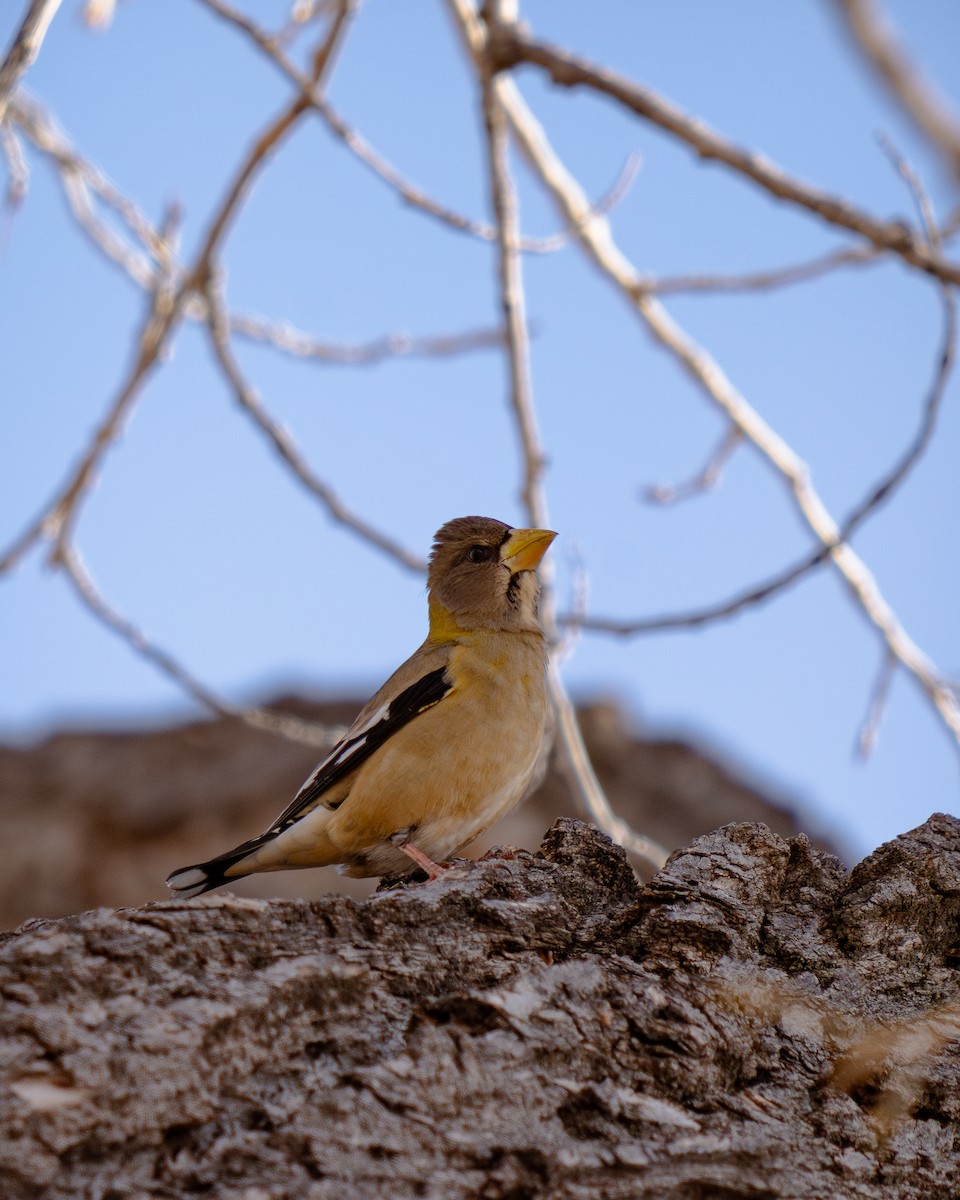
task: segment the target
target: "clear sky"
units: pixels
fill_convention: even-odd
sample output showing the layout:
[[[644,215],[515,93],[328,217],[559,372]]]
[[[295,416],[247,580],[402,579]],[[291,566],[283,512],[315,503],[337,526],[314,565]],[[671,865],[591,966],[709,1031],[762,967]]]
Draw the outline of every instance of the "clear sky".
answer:
[[[329,694],[373,688],[422,639],[426,614],[422,582],[338,529],[294,482],[229,396],[200,331],[188,327],[142,397],[82,514],[76,540],[107,599],[213,688],[240,702],[292,686]],[[753,449],[738,449],[718,490],[665,509],[643,502],[643,487],[693,475],[724,432],[718,416],[576,248],[524,259],[537,412],[549,455],[548,487],[561,606],[569,605],[576,562],[588,573],[590,613],[640,617],[694,608],[736,593],[780,569],[813,545],[781,481]],[[939,810],[958,811],[958,748],[911,677],[897,673],[875,754],[864,764],[852,752],[883,657],[879,641],[833,571],[823,570],[767,605],[712,628],[618,641],[584,634],[564,670],[575,696],[618,696],[644,731],[692,737],[863,852]],[[943,217],[957,201],[956,188],[849,48],[829,3],[532,0],[521,7],[535,32],[646,83],[739,142],[881,217],[914,218],[910,196],[876,142],[884,130],[921,173]],[[940,300],[929,280],[888,260],[774,292],[667,298],[668,309],[717,359],[750,402],[808,463],[827,506],[840,520],[900,454],[918,424],[941,336]],[[438,335],[494,325],[498,315],[492,247],[405,206],[315,120],[307,120],[275,157],[240,216],[224,250],[229,304],[334,341],[361,342],[393,332]],[[250,139],[291,97],[290,85],[241,37],[192,0],[126,0],[106,33],[85,29],[76,0],[65,0],[26,84],[79,148],[156,221],[172,200],[183,210],[183,255],[190,256]],[[400,359],[367,368],[305,364],[237,339],[236,353],[269,410],[290,429],[313,468],[361,515],[422,555],[443,520],[473,512],[523,524],[503,359],[490,350],[442,360]],[[6,547],[59,487],[127,371],[144,298],[76,229],[51,166],[28,146],[29,194],[4,224],[0,261],[0,549]],[[631,152],[643,156],[638,177],[611,217],[617,241],[643,273],[739,272],[788,264],[851,243],[594,95],[556,90],[529,68],[516,79],[562,156],[594,197],[611,186]],[[478,220],[490,217],[476,89],[440,0],[368,0],[355,22],[330,84],[334,105],[383,155],[436,199]],[[0,729],[20,739],[72,722],[148,722],[194,711],[177,688],[91,619],[38,551],[0,584]],[[957,613],[960,395],[952,382],[933,446],[894,500],[872,517],[854,540],[908,631],[948,677],[960,677]],[[960,6],[951,0],[888,4],[909,48],[945,90],[957,91]],[[517,164],[523,226],[530,235],[556,231],[558,218],[530,174]],[[260,23],[277,26],[290,5],[246,2]],[[7,42],[24,6],[7,2],[0,13],[0,33]]]

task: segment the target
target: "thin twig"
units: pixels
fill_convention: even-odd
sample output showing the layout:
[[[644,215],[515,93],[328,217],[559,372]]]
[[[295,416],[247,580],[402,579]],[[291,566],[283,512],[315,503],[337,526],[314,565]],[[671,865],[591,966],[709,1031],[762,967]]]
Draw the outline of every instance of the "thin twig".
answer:
[[[494,227],[468,217],[441,203],[404,176],[335,110],[327,97],[318,93],[310,81],[283,52],[280,39],[269,34],[246,15],[222,0],[198,0],[204,7],[242,32],[298,88],[306,104],[316,111],[331,132],[356,158],[400,196],[403,202],[457,231],[491,242],[496,240],[497,233]],[[625,195],[639,168],[640,157],[632,155],[609,193],[592,207],[592,211],[607,212]],[[543,254],[559,250],[573,239],[576,231],[571,227],[544,237],[520,237],[518,247],[526,253]]]
[[[517,200],[509,165],[508,129],[499,98],[497,83],[478,56],[491,191],[497,231],[499,291],[507,343],[511,406],[523,457],[521,497],[527,518],[534,526],[545,527],[549,522],[544,484],[545,456],[538,431],[530,381],[529,349],[519,248],[519,221]],[[658,870],[666,861],[667,851],[655,842],[637,833],[613,811],[590,761],[574,707],[566,691],[555,654],[551,656],[548,686],[556,721],[556,728],[572,783],[593,820],[615,840]],[[541,613],[548,636],[555,641],[551,578],[547,572]],[[489,7],[494,12],[501,6],[494,0]]]
[[[639,153],[635,152],[629,155],[619,176],[610,189],[591,206],[591,216],[598,214],[609,214],[618,206],[628,193],[639,172],[643,160]],[[523,253],[545,254],[560,250],[567,245],[575,238],[576,229],[569,225],[557,233],[540,237],[519,237],[518,247]]]
[[[139,286],[148,290],[154,285],[162,238],[141,209],[112,183],[97,166],[79,154],[59,128],[51,113],[33,100],[16,97],[8,114],[34,147],[55,165],[74,218],[100,251],[120,267]],[[371,365],[393,357],[446,357],[502,345],[502,333],[497,330],[481,330],[424,338],[402,333],[389,334],[362,344],[332,343],[301,332],[288,323],[251,315],[230,316],[231,331],[297,357],[341,364]],[[98,215],[94,202],[95,197],[112,209],[122,219],[144,250],[135,249]],[[185,304],[184,315],[192,320],[206,320],[205,302],[193,294]],[[9,122],[0,133],[12,138]],[[180,266],[177,277],[185,274]]]
[[[158,251],[162,248],[165,283],[156,289],[140,340],[140,350],[132,369],[91,442],[78,469],[73,472],[55,499],[0,558],[0,575],[13,568],[43,535],[56,537],[56,554],[68,543],[79,506],[90,487],[106,451],[116,439],[146,379],[158,363],[182,315],[204,316],[213,329],[208,309],[209,283],[215,271],[215,260],[234,215],[267,157],[309,107],[300,95],[267,126],[246,153],[210,223],[196,259],[189,270],[177,270],[178,286],[171,284],[176,259],[161,235],[156,233]],[[245,407],[300,479],[324,505],[332,517],[411,570],[424,570],[423,561],[350,512],[333,492],[311,473],[284,432],[266,416],[253,394],[247,389],[229,352],[227,339],[222,338],[217,348],[235,372],[231,382],[237,396],[250,401]],[[340,5],[341,18],[336,21],[314,58],[314,74],[320,81],[342,36],[351,4]]]
[[[80,463],[43,520],[39,530],[54,540],[54,562],[58,560],[69,542],[84,498],[89,492],[101,462],[108,450],[118,437],[147,379],[157,367],[177,319],[181,296],[174,292],[168,281],[158,280],[138,341],[138,346],[131,369],[94,436]]]
[[[58,496],[0,560],[0,573],[11,568],[42,535],[54,540],[53,564],[65,572],[81,602],[102,622],[126,641],[131,647],[209,709],[300,742],[329,747],[340,733],[293,717],[257,709],[241,709],[219,698],[165,651],[152,644],[137,627],[110,607],[96,588],[73,542],[72,533],[82,498],[88,492],[104,454],[117,436],[148,374],[156,367],[177,323],[196,295],[208,302],[217,253],[231,221],[262,163],[307,106],[300,98],[267,128],[245,157],[211,223],[191,271],[185,272],[177,266],[173,228],[154,230],[135,213],[135,231],[149,241],[157,259],[157,272],[139,282],[152,284],[152,301],[141,333],[134,365],[97,431],[80,464]],[[342,0],[327,37],[314,59],[314,80],[319,80],[335,51],[353,4]],[[95,186],[103,195],[102,179],[86,164],[80,165],[48,140],[48,151],[59,154],[63,170],[83,177],[85,187]],[[131,209],[116,203],[116,193],[108,192],[105,198],[129,220]],[[354,531],[377,543],[377,532],[357,524]],[[211,327],[222,313],[213,314],[212,302],[207,303]]]
[[[857,740],[857,752],[860,758],[865,761],[871,756],[877,745],[880,726],[888,704],[890,691],[897,667],[897,660],[888,650],[883,656],[882,663],[872,690],[867,714],[860,729]]]
[[[36,59],[50,25],[60,5],[61,0],[31,0],[0,66],[0,123],[4,120],[10,99],[23,76]]]
[[[861,210],[846,199],[829,194],[795,178],[764,156],[736,145],[655,92],[612,71],[537,40],[515,26],[499,26],[492,51],[498,68],[507,69],[522,63],[534,64],[544,69],[556,85],[571,87],[582,85],[616,100],[640,117],[664,129],[696,151],[701,158],[721,162],[774,196],[819,216],[828,223],[860,235],[879,248],[896,254],[912,265],[951,284],[960,284],[960,265],[936,255],[917,232],[898,221],[883,221]]]
[[[161,272],[155,281],[151,303],[139,336],[139,346],[130,370],[79,463],[44,513],[23,533],[0,559],[0,573],[12,568],[42,535],[54,539],[54,563],[68,544],[83,499],[87,495],[106,452],[118,436],[144,384],[163,356],[189,300],[206,286],[215,256],[237,209],[267,156],[307,107],[299,97],[268,126],[245,155],[209,225],[192,269],[181,274],[179,284],[174,287],[175,255],[163,246]],[[352,9],[348,0],[344,0],[333,28],[315,56],[314,67],[318,81],[331,58],[346,26],[346,14]]]
[[[887,133],[881,132],[878,136],[879,144],[894,168],[904,181],[915,204],[929,243],[939,251],[942,246],[942,239],[938,223],[931,200],[919,176],[899,151]]]
[[[64,546],[59,563],[74,592],[89,612],[102,624],[118,635],[141,657],[148,661],[203,706],[224,717],[238,719],[253,727],[282,735],[290,740],[327,749],[334,744],[341,731],[291,716],[257,708],[245,708],[234,705],[209,689],[172,656],[152,643],[142,631],[108,605],[96,586],[76,546]]]
[[[844,520],[837,542],[825,544],[767,580],[726,600],[688,612],[635,620],[588,616],[580,616],[579,621],[583,628],[624,637],[682,629],[698,628],[736,615],[771,598],[789,587],[826,562],[833,550],[850,539],[866,518],[891,496],[907,477],[924,452],[932,438],[956,357],[957,327],[955,304],[945,288],[944,327],[941,344],[938,349],[933,380],[924,403],[917,431],[910,443],[889,469],[869,490]],[[559,619],[560,625],[573,625],[578,619],[576,614],[564,614]]]
[[[956,743],[960,743],[960,705],[934,665],[908,635],[880,591],[872,574],[852,548],[841,541],[841,532],[812,485],[809,468],[744,399],[711,356],[681,329],[656,299],[638,290],[639,272],[614,243],[608,220],[601,216],[585,221],[589,209],[582,188],[562,163],[510,78],[498,79],[498,93],[521,149],[568,222],[583,221],[577,237],[582,247],[605,276],[631,304],[657,342],[670,352],[713,404],[750,440],[788,487],[800,514],[822,543],[858,605],[899,661],[914,677],[939,714]],[[485,32],[468,0],[452,0],[473,56],[484,53]]]
[[[348,22],[354,11],[356,0],[344,0],[338,7],[327,36],[314,55],[311,75],[305,78],[305,88],[259,136],[252,145],[241,168],[235,175],[201,245],[197,263],[186,285],[192,291],[204,292],[214,258],[231,222],[267,160],[310,108],[315,90],[334,60]]]
[[[480,329],[458,334],[429,337],[416,337],[403,333],[394,333],[360,344],[334,343],[314,337],[296,329],[289,322],[274,322],[262,317],[250,315],[234,315],[229,318],[229,326],[232,333],[272,347],[295,357],[334,364],[353,365],[373,365],[392,358],[447,357],[503,346],[504,337],[500,329]]]
[[[874,265],[881,261],[884,253],[871,244],[859,247],[831,252],[805,262],[772,269],[741,274],[709,275],[684,275],[644,278],[639,285],[641,290],[655,295],[690,294],[712,294],[720,292],[750,292],[761,293],[781,287],[818,279],[831,272],[845,267]]]
[[[735,427],[729,427],[703,468],[688,480],[675,484],[659,484],[644,488],[641,493],[642,497],[649,502],[664,506],[680,502],[713,489],[719,484],[726,464],[743,439],[741,432]]]
[[[869,244],[830,252],[807,261],[778,268],[739,274],[698,274],[642,278],[638,284],[640,290],[661,296],[674,294],[761,293],[785,286],[811,281],[844,267],[873,266],[885,260],[886,252]],[[960,208],[943,223],[940,232],[941,242],[945,242],[957,233],[960,223]]]
[[[3,203],[9,213],[18,208],[27,194],[29,183],[29,173],[21,142],[8,121],[0,124],[0,150],[3,154],[7,166],[9,181]]]
[[[518,205],[508,161],[508,133],[504,117],[490,79],[483,80],[483,112],[487,139],[492,198],[497,234],[499,295],[505,334],[510,383],[510,402],[523,458],[521,498],[526,515],[534,526],[546,527],[548,520],[544,481],[546,458],[540,438],[532,396],[529,367],[529,348],[524,293],[518,249]]]
[[[960,178],[960,120],[905,54],[877,0],[836,0],[836,7],[843,18],[855,45],[917,128],[943,157],[954,176]]]
[[[158,257],[163,251],[161,235],[140,208],[114,185],[97,166],[79,154],[59,127],[52,114],[32,98],[18,94],[11,103],[8,116],[32,145],[55,165],[69,206],[78,224],[104,254],[118,265],[141,287],[148,290],[155,285]],[[123,222],[139,244],[140,249],[134,248],[121,238],[98,214],[94,201],[95,197],[113,211]]]
[[[225,306],[215,284],[211,278],[205,292],[208,315],[207,327],[215,357],[241,409],[249,416],[302,486],[323,505],[331,519],[347,528],[409,570],[419,573],[425,572],[426,564],[418,557],[350,511],[331,488],[313,472],[286,430],[269,416],[254,391],[245,380],[231,351],[229,327]]]
[[[570,604],[569,615],[565,618],[556,618],[558,629],[553,646],[553,652],[557,663],[561,664],[571,657],[582,634],[583,626],[582,621],[587,615],[589,604],[589,575],[578,543],[568,540],[566,546],[568,567],[570,575]]]

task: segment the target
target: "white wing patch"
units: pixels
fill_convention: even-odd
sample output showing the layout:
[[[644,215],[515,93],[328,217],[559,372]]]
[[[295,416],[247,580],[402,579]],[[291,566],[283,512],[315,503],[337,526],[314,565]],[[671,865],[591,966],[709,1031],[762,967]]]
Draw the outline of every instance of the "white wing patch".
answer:
[[[367,741],[367,735],[374,727],[387,717],[389,706],[384,704],[377,711],[355,734],[349,734],[336,745],[326,759],[321,762],[304,782],[297,794],[301,794],[318,780],[323,773],[332,768],[341,766],[349,761],[352,756],[363,748]]]
[[[386,702],[377,709],[368,719],[363,725],[351,731],[348,736],[355,737],[368,732],[376,725],[387,716],[390,708],[389,702]]]

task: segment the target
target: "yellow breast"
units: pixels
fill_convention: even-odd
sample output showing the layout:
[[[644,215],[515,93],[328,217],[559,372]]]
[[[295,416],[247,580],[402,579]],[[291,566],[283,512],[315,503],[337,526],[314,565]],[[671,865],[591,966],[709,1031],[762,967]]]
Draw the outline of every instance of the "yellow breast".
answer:
[[[465,637],[452,647],[448,676],[455,681],[451,693],[400,730],[358,771],[348,797],[331,818],[326,832],[348,860],[362,856],[376,874],[389,858],[397,870],[409,865],[386,839],[400,830],[411,829],[411,840],[432,858],[443,859],[469,843],[520,800],[536,769],[543,738],[547,703],[545,674],[546,646],[540,634],[489,633]]]

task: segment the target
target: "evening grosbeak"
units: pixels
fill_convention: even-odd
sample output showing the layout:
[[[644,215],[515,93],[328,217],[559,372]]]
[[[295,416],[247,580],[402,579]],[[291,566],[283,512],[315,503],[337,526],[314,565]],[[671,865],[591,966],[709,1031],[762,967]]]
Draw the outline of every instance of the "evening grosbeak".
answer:
[[[449,521],[436,534],[428,570],[429,630],[426,640],[369,701],[345,735],[310,776],[291,803],[267,831],[210,861],[176,870],[166,882],[177,897],[190,897],[256,872],[337,864],[345,875],[361,877],[403,873],[420,866],[433,879],[441,872],[440,862],[464,848],[518,802],[534,778],[542,745],[547,707],[546,683],[547,643],[538,618],[539,583],[535,571],[556,533],[539,529],[516,529],[491,518],[465,517]]]

